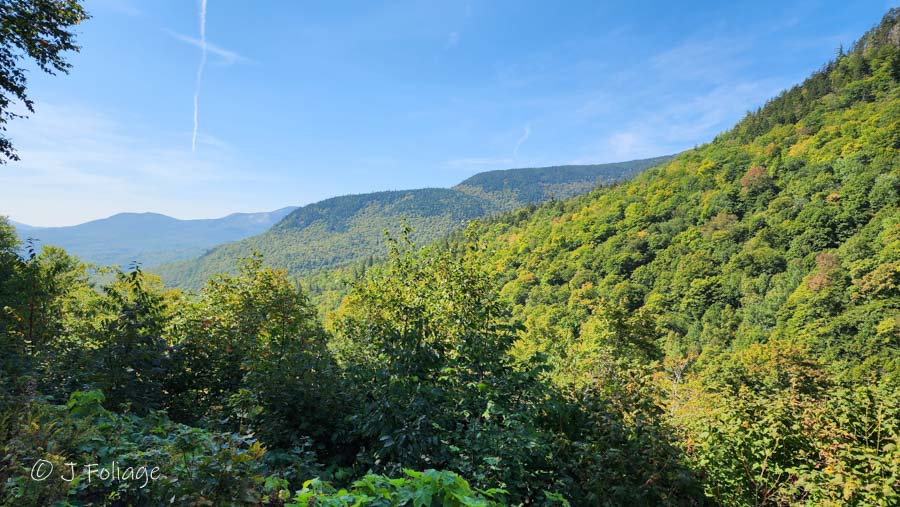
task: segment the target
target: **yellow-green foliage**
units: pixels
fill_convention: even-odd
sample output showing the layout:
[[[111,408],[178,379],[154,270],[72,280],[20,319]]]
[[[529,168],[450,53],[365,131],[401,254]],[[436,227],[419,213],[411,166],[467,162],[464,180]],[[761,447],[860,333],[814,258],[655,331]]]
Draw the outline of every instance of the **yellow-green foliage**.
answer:
[[[428,505],[552,504],[601,505],[897,505],[900,455],[898,445],[900,384],[900,10],[893,10],[850,51],[715,139],[621,185],[519,211],[474,225],[466,232],[420,250],[393,239],[385,263],[368,263],[340,274],[356,281],[326,330],[303,289],[256,257],[241,262],[235,275],[215,276],[195,298],[167,292],[140,270],[120,274],[99,292],[90,289],[85,266],[57,249],[19,259],[9,225],[0,219],[0,492],[7,505],[120,504]],[[171,470],[173,479],[141,492],[111,484],[35,486],[26,473],[36,458],[93,460],[119,456],[157,458]],[[334,280],[316,279],[322,294],[337,302]]]

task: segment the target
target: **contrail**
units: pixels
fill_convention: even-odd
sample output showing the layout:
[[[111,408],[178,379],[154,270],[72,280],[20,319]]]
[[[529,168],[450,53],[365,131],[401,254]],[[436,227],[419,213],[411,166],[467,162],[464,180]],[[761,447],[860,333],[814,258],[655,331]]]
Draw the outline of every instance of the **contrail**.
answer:
[[[200,64],[197,70],[194,98],[192,146],[192,151],[196,153],[199,121],[198,120],[198,113],[200,86],[203,72],[206,63],[207,57],[206,24],[206,18],[207,0],[201,0],[200,11],[200,29],[201,59]]]
[[[513,152],[514,159],[518,156],[518,151],[522,144],[527,140],[530,135],[531,128],[529,124],[526,124],[522,135],[517,142]]]

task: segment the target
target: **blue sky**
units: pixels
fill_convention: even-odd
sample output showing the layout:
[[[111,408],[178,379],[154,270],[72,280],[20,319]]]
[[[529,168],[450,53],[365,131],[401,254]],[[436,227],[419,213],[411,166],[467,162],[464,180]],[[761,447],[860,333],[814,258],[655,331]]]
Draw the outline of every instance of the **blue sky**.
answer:
[[[53,77],[30,72],[30,95],[37,107],[31,118],[12,122],[9,132],[23,160],[0,167],[0,213],[32,225],[69,225],[125,211],[155,211],[182,218],[214,217],[237,211],[257,211],[308,203],[336,195],[380,190],[452,185],[479,171],[504,168],[618,161],[673,153],[709,140],[781,90],[800,81],[877,22],[897,1],[704,2],[592,1],[316,2],[207,0],[206,24],[207,60],[199,86],[197,146],[192,148],[195,85],[201,57],[199,0],[87,0],[86,6],[93,18],[78,28],[82,52],[71,56],[72,74]]]

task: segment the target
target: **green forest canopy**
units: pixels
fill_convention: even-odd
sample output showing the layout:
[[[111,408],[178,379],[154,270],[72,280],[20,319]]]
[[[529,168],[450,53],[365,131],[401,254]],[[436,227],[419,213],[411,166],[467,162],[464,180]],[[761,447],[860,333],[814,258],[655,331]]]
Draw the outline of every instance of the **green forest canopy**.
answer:
[[[587,192],[602,184],[609,184],[627,179],[670,158],[666,156],[618,163],[503,170],[480,173],[452,188],[432,188],[339,196],[298,208],[265,233],[216,247],[198,258],[151,267],[168,285],[198,290],[213,274],[234,271],[234,259],[250,256],[254,251],[262,253],[267,264],[287,269],[291,274],[314,275],[327,270],[371,261],[374,257],[381,258],[385,249],[385,230],[397,234],[402,221],[413,227],[413,238],[419,243],[431,243],[464,226],[474,219],[486,217],[552,199],[561,199]]]
[[[241,261],[236,273],[213,276],[196,297],[166,288],[153,276],[134,269],[96,292],[82,263],[57,248],[20,259],[11,226],[0,225],[0,395],[3,502],[12,505],[80,504],[469,505],[546,504],[894,505],[898,504],[900,357],[900,10],[895,9],[846,53],[710,142],[619,185],[509,213],[422,249],[411,246],[406,230],[387,242],[389,256],[362,273],[324,325],[304,289],[254,256]],[[30,481],[29,469],[39,455],[55,463],[154,460],[167,477],[144,490],[109,482]]]

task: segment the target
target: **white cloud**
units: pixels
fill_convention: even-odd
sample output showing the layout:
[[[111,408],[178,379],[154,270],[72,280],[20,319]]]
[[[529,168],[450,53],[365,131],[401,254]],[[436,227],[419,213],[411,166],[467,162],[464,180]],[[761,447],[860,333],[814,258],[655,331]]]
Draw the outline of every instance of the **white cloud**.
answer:
[[[220,59],[219,63],[225,65],[230,65],[238,63],[252,63],[252,60],[236,52],[221,47],[207,41],[206,46],[207,51]],[[165,31],[174,38],[180,41],[191,45],[202,50],[203,46],[203,42],[199,39],[171,31]]]
[[[748,56],[755,44],[753,35],[742,34],[735,36],[706,37],[696,34],[645,61],[637,62],[610,75],[604,87],[596,90],[571,108],[569,121],[582,123],[584,128],[596,130],[595,140],[584,145],[576,157],[581,162],[608,162],[654,156],[677,152],[711,140],[724,130],[731,128],[749,110],[757,108],[792,83],[789,76],[763,75],[748,71],[753,64]]]
[[[69,225],[107,216],[120,211],[158,211],[189,217],[216,216],[233,210],[235,204],[222,197],[244,182],[259,184],[266,180],[258,175],[236,170],[231,148],[221,140],[208,136],[200,136],[197,141],[205,148],[202,155],[193,154],[187,149],[176,149],[186,133],[154,132],[154,139],[130,130],[129,126],[93,109],[80,106],[42,103],[32,118],[14,121],[12,139],[22,160],[0,167],[0,214],[9,214],[14,220],[35,225]]]
[[[681,99],[639,115],[623,127],[604,136],[592,151],[594,161],[617,161],[649,157],[672,153],[689,148],[698,143],[710,141],[725,128],[730,128],[733,122],[738,120],[754,105],[760,105],[784,88],[785,84],[775,78],[756,81],[731,83],[718,86],[703,94],[690,98]]]
[[[192,151],[196,153],[199,127],[199,99],[201,82],[204,69],[207,59],[208,47],[208,43],[206,39],[206,22],[207,0],[200,0],[200,38],[199,42],[201,51],[201,60],[196,72],[195,89],[193,97],[193,120],[192,143]]]

